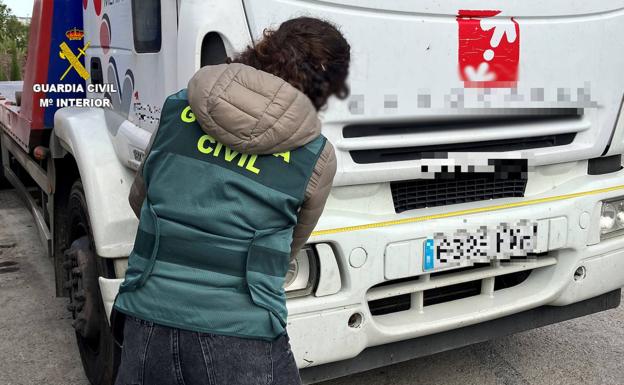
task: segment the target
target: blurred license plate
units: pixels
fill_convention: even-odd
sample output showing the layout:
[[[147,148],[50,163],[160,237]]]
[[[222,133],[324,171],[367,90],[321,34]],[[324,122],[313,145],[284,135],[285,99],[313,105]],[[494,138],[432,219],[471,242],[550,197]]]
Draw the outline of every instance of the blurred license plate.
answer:
[[[529,221],[521,221],[515,224],[502,223],[497,226],[490,227],[484,226],[475,231],[459,230],[453,234],[435,233],[433,237],[425,240],[424,247],[423,271],[431,271],[455,267],[462,267],[471,266],[476,263],[487,263],[493,260],[508,260],[514,258],[523,258],[536,249],[537,235],[537,224]]]

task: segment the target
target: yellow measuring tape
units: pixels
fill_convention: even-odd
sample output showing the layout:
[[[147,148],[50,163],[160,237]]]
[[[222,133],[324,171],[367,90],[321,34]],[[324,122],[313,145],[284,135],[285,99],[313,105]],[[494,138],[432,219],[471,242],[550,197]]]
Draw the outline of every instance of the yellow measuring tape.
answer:
[[[479,213],[499,210],[517,207],[521,207],[543,203],[566,200],[575,198],[620,190],[624,190],[624,185],[619,185],[611,187],[569,194],[524,201],[513,203],[496,205],[479,208],[455,211],[445,213],[415,217],[373,223],[322,230],[315,231],[310,235],[316,236],[355,231],[383,227],[419,222],[443,218],[454,217]]]

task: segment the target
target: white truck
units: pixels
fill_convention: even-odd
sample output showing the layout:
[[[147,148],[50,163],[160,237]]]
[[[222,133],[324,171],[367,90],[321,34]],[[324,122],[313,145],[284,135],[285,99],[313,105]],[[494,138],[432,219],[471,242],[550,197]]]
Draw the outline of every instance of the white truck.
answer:
[[[324,133],[337,150],[338,169],[331,195],[315,232],[287,273],[290,342],[305,383],[313,383],[616,307],[624,284],[624,116],[624,38],[624,0],[580,1],[404,0],[35,0],[26,75],[20,97],[0,100],[3,173],[28,202],[56,271],[57,295],[67,295],[85,371],[92,384],[112,384],[118,359],[106,319],[126,268],[138,222],[127,203],[129,189],[166,97],[184,87],[199,67],[219,63],[260,38],[264,29],[301,14],[324,18],[339,25],[352,47],[351,96],[347,101],[332,100],[322,115]]]

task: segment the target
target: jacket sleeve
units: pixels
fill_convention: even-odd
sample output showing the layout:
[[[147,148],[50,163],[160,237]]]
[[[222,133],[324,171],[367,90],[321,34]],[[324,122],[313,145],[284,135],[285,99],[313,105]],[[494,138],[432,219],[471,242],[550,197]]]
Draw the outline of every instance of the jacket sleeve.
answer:
[[[294,229],[293,236],[293,240],[291,244],[291,259],[295,257],[306,242],[316,225],[322,213],[331,189],[333,180],[336,172],[336,158],[334,148],[328,140],[322,151],[308,183],[303,203],[298,213],[297,224]]]
[[[152,133],[152,135],[145,151],[145,154],[137,172],[134,180],[130,190],[129,198],[129,202],[131,207],[137,218],[140,218],[141,207],[146,196],[146,188],[144,179],[143,174],[143,169],[144,163],[151,150],[158,128]]]

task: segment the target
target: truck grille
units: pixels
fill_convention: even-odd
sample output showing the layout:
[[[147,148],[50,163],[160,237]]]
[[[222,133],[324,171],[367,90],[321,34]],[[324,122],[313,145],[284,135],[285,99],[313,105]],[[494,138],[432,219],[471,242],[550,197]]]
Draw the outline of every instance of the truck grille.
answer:
[[[354,162],[358,164],[366,164],[414,160],[447,158],[449,153],[476,152],[507,152],[570,145],[574,140],[577,133],[587,128],[587,124],[583,119],[583,109],[527,109],[508,112],[502,115],[450,117],[399,123],[361,123],[351,124],[343,127],[343,147],[348,150]]]
[[[560,109],[533,109],[509,110],[501,114],[486,115],[488,110],[478,110],[479,115],[456,116],[458,117],[447,116],[402,123],[355,123],[343,127],[343,138],[360,138],[364,137],[402,135],[460,130],[477,130],[482,132],[489,130],[499,130],[503,127],[518,127],[518,138],[526,137],[521,129],[527,124],[536,125],[545,128],[554,123],[565,121],[576,121],[584,114],[582,109],[562,108]],[[578,132],[572,128],[571,132]],[[480,140],[474,143],[484,142]],[[489,113],[494,113],[490,109]]]
[[[442,173],[436,173],[436,179],[423,179],[391,182],[391,190],[396,214],[409,210],[486,200],[513,197],[524,197],[527,180],[527,171],[526,160],[500,160],[495,163],[495,172],[489,173],[469,173],[449,172],[443,166]]]
[[[422,179],[421,167],[437,167],[441,165],[476,164],[486,159],[521,158],[531,159],[537,165],[558,163],[559,159],[555,154],[570,152],[576,144],[592,127],[590,117],[585,116],[583,109],[565,109],[468,109],[456,115],[428,115],[394,119],[354,121],[344,125],[341,121],[328,122],[328,131],[339,135],[335,143],[336,150],[344,161],[345,165],[336,175],[335,186],[393,182],[400,179]]]
[[[533,271],[556,264],[556,259],[546,254],[534,255],[528,260],[509,262],[493,262],[489,264],[480,264],[473,267],[452,270],[448,271],[384,282],[372,287],[367,294],[369,310],[373,316],[379,316],[406,311],[426,311],[427,307],[449,302],[461,300],[480,295],[494,295],[497,291],[515,287],[526,281]]]
[[[428,290],[423,292],[423,307],[462,299],[480,295],[482,285],[481,281],[472,281]],[[369,302],[369,308],[372,315],[381,315],[408,310],[412,307],[411,294],[405,294],[399,296],[381,299]],[[525,281],[531,273],[531,270],[517,272],[495,277],[494,291],[513,287],[518,285]],[[477,269],[480,267],[475,267],[471,269]]]
[[[543,148],[561,146],[567,145],[573,142],[576,135],[575,133],[564,133],[566,134],[551,135],[523,138],[474,142],[455,143],[435,145],[363,150],[354,150],[349,152],[354,162],[358,164],[364,164],[414,160],[448,158],[450,153],[473,152],[497,152],[518,151],[539,148]]]

